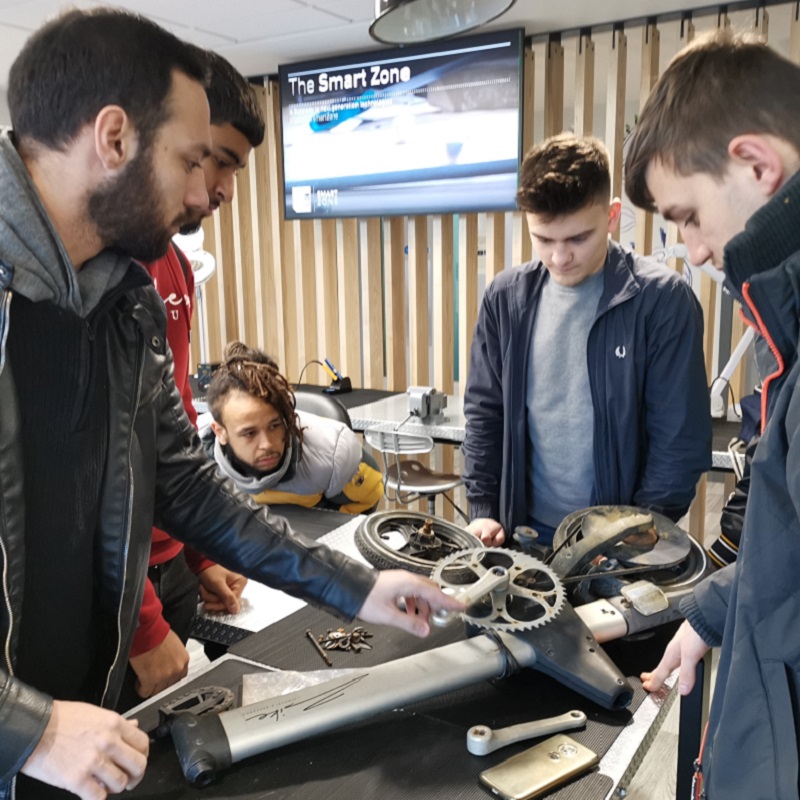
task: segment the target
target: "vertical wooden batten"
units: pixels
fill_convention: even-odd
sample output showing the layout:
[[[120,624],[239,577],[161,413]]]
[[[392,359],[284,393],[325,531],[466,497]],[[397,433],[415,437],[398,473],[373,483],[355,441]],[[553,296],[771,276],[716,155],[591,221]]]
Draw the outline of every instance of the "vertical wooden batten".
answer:
[[[627,61],[627,38],[621,26],[613,30],[609,63],[606,106],[605,142],[609,152],[612,190],[612,197],[622,197],[623,189],[622,183],[625,128],[625,104]],[[619,225],[612,237],[619,242],[620,232]]]
[[[340,349],[337,248],[336,222],[332,219],[316,220],[315,224],[317,304],[318,326],[318,358],[329,358],[338,368],[342,363]],[[328,375],[320,371],[319,376],[321,383],[327,383]]]
[[[295,222],[284,220],[280,227],[282,251],[280,264],[283,289],[283,297],[279,300],[283,303],[284,315],[285,359],[280,365],[284,374],[293,382],[297,380],[303,365],[301,358],[303,331],[298,314],[298,271],[295,259]]]
[[[266,130],[266,141],[254,152],[257,174],[258,197],[264,199],[264,213],[259,215],[260,248],[262,256],[262,264],[266,270],[262,283],[262,293],[266,322],[265,340],[267,351],[285,368],[286,356],[285,323],[283,301],[284,296],[281,251],[281,233],[283,226],[283,176],[281,160],[279,156],[281,141],[279,89],[276,81],[268,81],[260,97],[265,114]]]
[[[531,47],[527,46],[524,51],[523,66],[523,93],[521,127],[522,147],[523,158],[533,146],[534,140],[534,110],[535,88],[535,55]],[[524,212],[513,212],[512,219],[512,263],[517,265],[532,260],[532,247]]]
[[[576,135],[592,136],[593,131],[594,92],[595,72],[595,45],[591,38],[591,33],[583,30],[577,39],[577,47],[575,83],[575,104],[574,131]]]
[[[363,384],[365,388],[383,389],[383,297],[382,274],[382,221],[379,217],[360,221],[361,245],[361,273],[364,380]]]
[[[312,362],[320,359],[318,336],[317,279],[314,220],[304,220],[295,223],[295,262],[299,279],[298,296],[298,332],[302,332],[298,349],[298,363],[301,371],[305,370],[303,380],[314,383],[325,382],[325,374],[320,367]]]
[[[404,217],[392,217],[384,222],[385,305],[386,325],[386,357],[387,389],[397,391],[404,391],[408,385],[406,353],[406,290],[405,259],[406,222]]]
[[[800,0],[793,4],[790,19],[789,42],[789,58],[795,63],[800,64]]]
[[[428,241],[427,218],[423,216],[417,216],[409,219],[408,228],[409,337],[410,353],[410,385],[427,385],[430,380],[429,350],[428,275]]]
[[[564,50],[559,35],[552,35],[548,42],[545,69],[544,124],[544,137],[547,138],[562,131],[564,119]]]
[[[477,317],[478,305],[478,219],[474,213],[459,216],[458,255],[458,307],[459,311],[458,328],[459,354],[459,386],[462,395],[467,381],[471,342]]]
[[[642,32],[642,49],[639,108],[640,113],[658,77],[659,73],[660,34],[654,21],[648,21]],[[635,238],[636,250],[643,255],[651,254],[653,247],[653,214],[648,211],[637,209],[636,214],[636,233]]]
[[[357,219],[343,219],[337,221],[338,298],[339,302],[339,329],[341,346],[342,364],[338,365],[342,374],[350,377],[354,388],[363,386],[361,374],[361,328],[359,286],[359,256],[358,223]]]
[[[257,319],[259,308],[256,290],[256,274],[260,272],[260,264],[254,242],[254,229],[251,211],[255,201],[252,195],[249,168],[238,172],[235,181],[235,190],[232,206],[234,225],[233,245],[235,256],[235,270],[237,282],[237,302],[241,304],[237,318],[240,339],[252,346],[258,346],[259,330]]]
[[[433,321],[434,387],[446,394],[452,394],[454,387],[454,289],[455,281],[454,258],[454,221],[452,215],[435,215],[432,222],[433,300]],[[437,447],[437,459],[442,471],[452,474],[454,461],[453,446]],[[447,519],[453,520],[452,506],[441,499],[439,512]]]
[[[486,217],[485,229],[486,245],[485,267],[486,271],[486,285],[488,285],[495,276],[505,268],[506,236],[505,231],[506,217],[505,213],[488,213]]]

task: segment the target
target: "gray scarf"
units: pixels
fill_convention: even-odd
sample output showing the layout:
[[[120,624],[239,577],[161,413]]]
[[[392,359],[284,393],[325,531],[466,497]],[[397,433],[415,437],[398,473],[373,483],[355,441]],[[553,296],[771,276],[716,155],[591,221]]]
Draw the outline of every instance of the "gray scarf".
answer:
[[[48,301],[85,318],[108,291],[119,283],[132,263],[130,258],[108,250],[103,251],[86,263],[79,272],[74,269],[60,237],[49,218],[28,172],[14,145],[9,129],[0,129],[0,195],[3,199],[0,208],[0,257],[14,268],[11,290],[34,302]]]
[[[256,495],[274,487],[283,479],[294,460],[293,440],[290,438],[280,464],[276,470],[260,477],[247,476],[238,471],[231,463],[221,445],[219,438],[215,436],[214,447],[214,458],[221,472],[234,481],[238,488],[247,494]]]

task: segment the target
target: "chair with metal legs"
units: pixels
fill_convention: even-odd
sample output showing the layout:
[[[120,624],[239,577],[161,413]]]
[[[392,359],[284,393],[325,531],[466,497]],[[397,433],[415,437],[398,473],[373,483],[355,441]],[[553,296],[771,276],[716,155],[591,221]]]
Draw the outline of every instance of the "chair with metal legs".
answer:
[[[385,431],[372,428],[364,431],[365,439],[370,446],[382,453],[384,464],[384,480],[385,494],[388,500],[406,505],[422,498],[428,498],[428,514],[435,515],[435,496],[440,494],[452,505],[465,521],[469,521],[467,515],[445,494],[463,484],[463,479],[457,474],[435,472],[417,459],[400,457],[430,453],[434,446],[433,438],[424,434],[401,431]]]

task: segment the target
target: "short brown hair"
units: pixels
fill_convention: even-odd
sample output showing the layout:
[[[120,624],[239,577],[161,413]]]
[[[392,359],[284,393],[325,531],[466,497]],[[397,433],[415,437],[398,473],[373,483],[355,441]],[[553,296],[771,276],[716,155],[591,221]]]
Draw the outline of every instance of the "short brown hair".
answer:
[[[533,147],[524,158],[521,170],[517,201],[522,210],[553,218],[572,213],[596,202],[609,202],[611,187],[608,151],[600,140],[590,137],[580,137],[570,134],[558,134]]]
[[[675,56],[648,97],[631,140],[625,164],[625,188],[630,201],[641,208],[653,208],[653,199],[647,187],[647,171],[651,162],[660,161],[682,175],[704,173],[717,177],[724,175],[729,161],[728,146],[732,138],[745,133],[771,134],[789,142],[800,152],[800,68],[751,35],[737,34],[723,29],[698,38]]]
[[[206,399],[213,418],[219,425],[223,424],[221,412],[226,398],[231,391],[241,391],[253,396],[274,407],[283,420],[286,430],[297,438],[298,446],[298,456],[302,455],[303,434],[296,412],[296,403],[294,394],[286,378],[280,373],[278,365],[270,356],[257,349],[249,348],[243,343],[237,341],[229,344],[224,351],[222,363],[214,372],[206,394]]]

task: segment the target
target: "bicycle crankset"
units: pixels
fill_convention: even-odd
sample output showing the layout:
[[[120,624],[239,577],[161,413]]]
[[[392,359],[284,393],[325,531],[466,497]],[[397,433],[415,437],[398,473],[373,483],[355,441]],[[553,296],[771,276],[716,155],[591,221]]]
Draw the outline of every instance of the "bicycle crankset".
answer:
[[[540,627],[552,621],[561,611],[565,601],[565,590],[558,576],[541,561],[525,554],[502,548],[484,548],[480,547],[458,552],[439,561],[431,576],[444,590],[464,599],[466,610],[459,615],[464,621],[480,628],[513,633]]]

